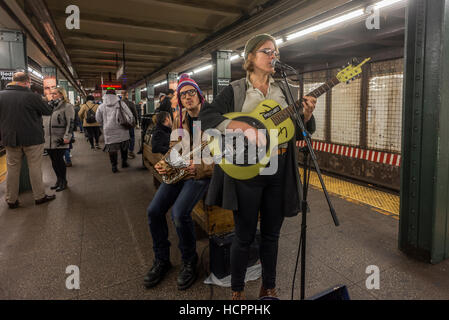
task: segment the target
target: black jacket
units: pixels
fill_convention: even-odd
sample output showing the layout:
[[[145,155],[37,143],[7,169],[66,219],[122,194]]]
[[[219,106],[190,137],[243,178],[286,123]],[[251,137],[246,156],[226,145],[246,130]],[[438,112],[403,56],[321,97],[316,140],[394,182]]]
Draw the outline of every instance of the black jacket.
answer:
[[[169,97],[165,97],[163,101],[162,102],[159,107],[159,111],[164,111],[169,112],[173,121],[173,114],[171,102]]]
[[[13,147],[39,145],[44,143],[44,135],[42,115],[52,115],[52,108],[46,104],[38,94],[32,92],[27,88],[19,86],[8,86],[6,89],[0,92],[0,128],[2,140],[2,144],[5,146]]]
[[[157,124],[152,135],[151,142],[152,148],[152,152],[154,153],[158,153],[165,154],[169,151],[170,141],[170,137],[172,129],[161,124]]]
[[[203,130],[214,128],[227,118],[222,115],[232,112],[240,112],[246,97],[246,78],[233,82],[220,93],[214,100],[212,104],[206,103],[201,110],[199,115]],[[294,138],[288,142],[288,150],[286,155],[287,163],[284,172],[283,182],[284,206],[282,214],[286,217],[291,217],[296,215],[301,211],[302,189],[298,169],[298,152]],[[229,210],[238,210],[238,205],[235,180],[224,172],[219,165],[215,165],[214,170],[206,199],[206,205],[216,205]],[[312,133],[316,130],[314,116],[306,123],[306,130]],[[285,96],[286,90],[285,85],[280,81],[279,85]],[[302,136],[297,128],[296,140],[301,140]]]

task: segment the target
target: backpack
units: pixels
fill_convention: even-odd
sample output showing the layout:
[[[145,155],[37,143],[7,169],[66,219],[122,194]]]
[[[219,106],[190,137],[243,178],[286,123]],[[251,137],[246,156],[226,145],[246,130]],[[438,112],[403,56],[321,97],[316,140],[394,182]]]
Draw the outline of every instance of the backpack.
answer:
[[[93,108],[88,108],[88,110],[86,114],[86,122],[90,124],[96,122],[96,114],[93,110]]]

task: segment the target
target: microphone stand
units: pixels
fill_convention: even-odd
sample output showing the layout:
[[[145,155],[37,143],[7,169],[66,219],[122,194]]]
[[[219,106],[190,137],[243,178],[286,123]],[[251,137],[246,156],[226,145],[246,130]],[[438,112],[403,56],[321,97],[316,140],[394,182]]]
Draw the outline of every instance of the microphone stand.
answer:
[[[287,80],[287,76],[285,71],[284,66],[280,65],[280,72],[286,85],[289,97],[293,102],[296,115],[295,119],[297,124],[301,130],[305,141],[308,147],[301,148],[304,155],[304,159],[303,170],[304,168],[303,198],[301,203],[302,213],[302,218],[299,250],[301,253],[301,278],[300,299],[304,301],[305,295],[305,279],[306,257],[306,246],[307,224],[307,214],[308,204],[307,199],[310,173],[311,169],[309,167],[309,155],[312,160],[320,181],[323,190],[327,201],[332,218],[334,222],[335,226],[339,226],[339,222],[324,183],[317,159],[312,147],[311,138],[304,125],[299,112],[300,108],[293,97],[292,93]],[[300,101],[302,103],[302,97]],[[294,280],[293,285],[294,287]],[[292,296],[293,298],[293,291]]]

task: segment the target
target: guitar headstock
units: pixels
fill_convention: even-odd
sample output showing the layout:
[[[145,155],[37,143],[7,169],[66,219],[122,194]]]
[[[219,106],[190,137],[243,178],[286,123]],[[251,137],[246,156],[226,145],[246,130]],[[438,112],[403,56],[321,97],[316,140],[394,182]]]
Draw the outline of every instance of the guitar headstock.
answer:
[[[372,58],[367,58],[362,62],[358,64],[357,60],[355,59],[354,58],[352,62],[348,63],[348,66],[347,66],[337,74],[336,78],[341,82],[345,82],[349,83],[349,81],[354,80],[362,73],[362,66],[370,60]]]

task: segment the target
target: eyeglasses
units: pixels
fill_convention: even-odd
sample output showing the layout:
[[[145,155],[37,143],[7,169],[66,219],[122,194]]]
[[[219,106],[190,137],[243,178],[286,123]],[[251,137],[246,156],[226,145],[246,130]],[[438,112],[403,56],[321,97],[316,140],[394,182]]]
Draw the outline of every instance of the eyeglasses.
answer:
[[[270,57],[274,54],[275,58],[279,58],[280,54],[275,50],[269,49],[265,48],[267,49],[263,49],[256,51],[259,52],[263,53]]]
[[[182,100],[183,99],[186,97],[186,93],[187,94],[192,97],[196,95],[197,91],[196,89],[189,89],[191,90],[187,90],[183,92],[180,92],[180,96]]]

